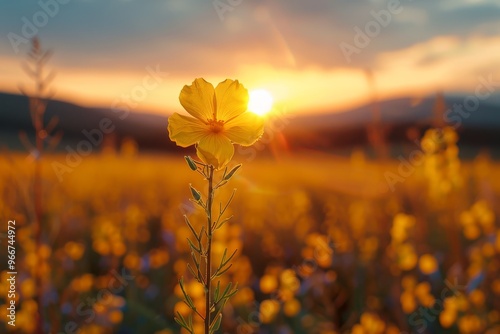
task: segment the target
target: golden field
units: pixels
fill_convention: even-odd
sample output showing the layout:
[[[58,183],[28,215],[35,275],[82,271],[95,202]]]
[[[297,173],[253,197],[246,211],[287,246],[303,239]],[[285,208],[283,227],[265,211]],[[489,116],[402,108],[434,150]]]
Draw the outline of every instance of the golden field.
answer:
[[[500,333],[500,228],[499,223],[500,165],[483,154],[471,161],[460,161],[452,132],[439,148],[427,146],[421,161],[404,177],[398,174],[399,160],[373,161],[356,151],[348,158],[313,153],[291,154],[279,159],[259,157],[255,161],[246,162],[229,184],[216,193],[215,207],[228,198],[233,188],[238,190],[225,216],[235,215],[215,236],[213,249],[216,262],[220,260],[225,247],[238,250],[234,265],[221,279],[222,283],[237,282],[239,291],[225,307],[221,333],[491,333]],[[16,327],[8,326],[5,300],[8,290],[6,261],[0,262],[0,332],[31,333],[35,330],[34,314],[39,306],[34,299],[37,289],[32,275],[38,270],[42,277],[44,323],[49,333],[181,333],[173,318],[174,312],[189,313],[177,281],[183,275],[188,290],[199,310],[203,309],[203,287],[191,280],[187,265],[189,259],[188,228],[184,223],[184,213],[197,228],[205,223],[203,213],[190,202],[189,183],[206,192],[206,185],[198,174],[190,171],[182,156],[139,155],[126,150],[121,153],[88,156],[59,182],[51,166],[54,161],[64,161],[63,155],[47,155],[42,159],[43,218],[42,246],[36,250],[32,228],[34,217],[32,183],[34,162],[21,153],[3,152],[0,158],[0,225],[2,259],[6,258],[7,220],[16,220],[16,252],[18,304]],[[389,187],[388,172],[401,178]]]

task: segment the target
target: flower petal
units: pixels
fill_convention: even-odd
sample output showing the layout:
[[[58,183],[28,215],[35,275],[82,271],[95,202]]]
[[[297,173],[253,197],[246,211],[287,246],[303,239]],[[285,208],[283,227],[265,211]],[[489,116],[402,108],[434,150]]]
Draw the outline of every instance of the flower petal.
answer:
[[[190,117],[181,115],[177,113],[175,113],[168,118],[168,130],[170,139],[175,142],[179,146],[183,147],[187,147],[193,145],[201,140],[207,134],[208,130],[207,125],[195,118]]]
[[[233,145],[229,139],[220,133],[216,134],[211,134],[207,135],[201,139],[197,147],[197,154],[200,159],[206,163],[212,165],[217,169],[219,169],[226,165],[231,159],[234,153],[234,149]]]
[[[234,143],[244,146],[249,146],[253,144],[262,136],[264,129],[264,119],[256,114],[249,112],[245,112],[224,125],[224,134]]]
[[[188,113],[204,122],[205,122],[209,119],[214,119],[215,107],[215,93],[213,85],[202,78],[196,78],[190,86],[185,85],[182,90],[179,97],[180,102]]]
[[[226,79],[226,80],[218,84],[215,89],[216,101],[216,110],[217,120],[227,121],[241,114],[247,110],[249,97],[247,89],[236,80]]]

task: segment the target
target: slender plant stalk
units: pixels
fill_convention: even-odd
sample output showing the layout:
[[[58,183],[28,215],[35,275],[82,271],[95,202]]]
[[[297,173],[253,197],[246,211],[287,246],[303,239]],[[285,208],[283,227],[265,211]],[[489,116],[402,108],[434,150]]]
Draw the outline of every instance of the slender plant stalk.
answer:
[[[34,131],[35,129],[35,139],[36,157],[34,163],[34,174],[33,185],[34,197],[35,219],[34,225],[35,243],[38,255],[38,262],[40,265],[42,261],[40,252],[42,241],[42,217],[43,213],[42,192],[42,164],[43,142],[43,118],[46,108],[46,104],[42,100],[42,96],[44,88],[43,75],[43,63],[37,62],[34,69],[35,89],[35,95],[32,99],[31,103]],[[35,267],[35,286],[37,287],[36,300],[38,306],[36,324],[36,334],[43,334],[42,305],[43,284],[40,266]],[[40,56],[41,50],[38,41],[34,42],[34,51],[35,56]]]
[[[38,251],[39,260],[37,262],[41,264],[40,252],[42,237],[42,197],[42,190],[41,177],[42,173],[41,156],[40,157],[35,160],[34,181],[34,187],[35,221],[35,238],[36,248]],[[42,305],[43,284],[41,272],[38,265],[35,273],[35,286],[37,287],[36,300],[38,306],[37,313],[37,327],[36,334],[43,334]],[[36,129],[36,145],[38,153],[41,155],[43,142],[41,136],[41,129]]]
[[[20,88],[22,93],[29,98],[29,107],[33,126],[35,133],[35,142],[33,146],[29,141],[27,136],[23,131],[20,135],[21,140],[34,154],[33,191],[34,213],[34,221],[33,225],[35,246],[38,258],[38,264],[42,263],[40,251],[42,244],[43,195],[42,186],[42,178],[43,172],[42,159],[46,140],[53,148],[59,141],[61,134],[59,133],[52,137],[50,134],[58,122],[56,118],[51,119],[47,126],[44,125],[44,116],[46,109],[47,101],[52,95],[46,91],[49,85],[54,76],[54,72],[45,73],[45,63],[51,58],[51,52],[42,49],[39,39],[36,37],[31,40],[31,49],[28,55],[28,62],[23,64],[25,72],[31,77],[34,82],[34,94],[28,94],[21,86]],[[35,299],[38,307],[35,321],[36,325],[35,333],[39,334],[43,334],[42,300],[43,288],[43,283],[40,264],[34,270],[34,277],[36,289],[36,294]]]
[[[225,169],[221,179],[216,183],[214,179],[215,170],[214,166],[193,160],[189,157],[185,157],[190,169],[197,172],[208,181],[208,193],[205,202],[201,193],[190,185],[190,190],[193,197],[192,201],[204,210],[207,217],[206,224],[198,232],[185,215],[184,219],[194,237],[194,241],[187,237],[191,253],[192,264],[188,263],[187,268],[195,280],[203,285],[205,294],[205,315],[201,314],[194,302],[185,289],[183,278],[179,280],[180,287],[184,296],[184,301],[192,312],[187,318],[178,312],[174,320],[191,334],[195,334],[193,326],[193,315],[200,317],[203,321],[205,334],[214,334],[220,327],[222,320],[222,312],[227,301],[236,294],[237,288],[231,281],[223,288],[219,279],[212,290],[212,283],[216,278],[220,277],[232,267],[231,261],[236,253],[236,249],[230,256],[225,248],[219,264],[215,266],[212,262],[212,244],[214,232],[223,226],[232,217],[222,218],[234,196],[234,191],[225,204],[220,203],[218,214],[213,215],[213,204],[215,191],[227,183],[230,179],[242,165],[237,165],[229,171]]]
[[[211,316],[211,274],[211,251],[213,230],[212,226],[212,208],[214,192],[213,185],[213,181],[214,167],[209,165],[208,186],[207,216],[207,233],[208,237],[207,243],[206,266],[205,294],[206,304],[206,310],[204,322],[205,322],[205,334],[210,334]]]

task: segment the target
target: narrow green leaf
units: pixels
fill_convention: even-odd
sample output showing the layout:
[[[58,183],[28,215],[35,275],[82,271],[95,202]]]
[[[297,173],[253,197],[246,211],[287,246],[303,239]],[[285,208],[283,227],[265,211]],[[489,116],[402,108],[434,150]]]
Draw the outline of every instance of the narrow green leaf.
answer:
[[[222,177],[224,180],[224,178],[227,174],[227,167],[228,169],[227,165],[224,170],[224,172]]]
[[[219,313],[210,326],[209,330],[211,334],[212,333],[213,333],[219,329],[221,323],[222,317],[222,313]]]
[[[175,317],[174,320],[182,327],[189,331],[189,333],[194,334],[193,332],[192,325],[190,328],[189,325],[186,321],[184,317],[178,312],[177,313],[178,317]]]
[[[227,288],[224,292],[224,295],[220,298],[220,302],[221,300],[222,302],[221,310],[223,307],[229,299],[230,298],[235,295],[238,291],[237,287],[237,283],[234,288],[235,289],[230,290],[230,292]]]
[[[221,209],[219,215],[222,216],[225,212],[232,201],[234,197],[236,190],[237,189],[233,189],[233,191],[229,199],[225,205],[223,209],[221,204]]]
[[[226,218],[217,224],[214,228],[215,230],[219,229],[226,223],[231,219],[233,218],[233,215],[229,216],[231,217]]]
[[[194,278],[195,277],[198,281],[198,276],[196,272],[195,274],[195,272],[191,265],[188,262],[187,267],[189,271],[190,271]]]
[[[230,282],[226,287],[222,295],[222,296],[219,301],[225,298],[225,297],[231,290],[232,286],[232,282]]]
[[[220,281],[218,281],[217,284],[214,294],[214,299],[216,302],[219,298],[220,286]]]
[[[228,262],[232,260],[237,251],[237,248],[228,259],[224,261],[225,260],[221,261],[221,267],[225,266]],[[224,255],[223,259],[225,259],[225,257]],[[225,252],[224,254],[225,256]],[[227,252],[227,249],[226,250]]]
[[[200,265],[197,257],[193,254],[192,256],[193,262],[194,262],[197,269],[198,270],[200,269]]]
[[[200,249],[194,245],[192,241],[188,238],[186,238],[188,242],[190,247],[198,253],[201,253],[201,249]]]
[[[179,282],[180,286],[184,296],[186,304],[192,309],[194,310],[195,308],[194,304],[192,300],[188,294],[186,292],[184,288],[183,279],[182,277]]]
[[[219,188],[226,184],[228,182],[227,180],[223,180],[221,181],[217,184],[216,188]]]
[[[188,215],[184,215],[184,218],[187,225],[190,229],[193,234],[197,239],[199,241],[198,235],[194,229],[194,228],[190,222],[188,217],[186,216]]]
[[[213,278],[222,276],[223,274],[229,270],[232,266],[232,264],[229,265],[229,266],[222,270],[216,272],[216,274],[212,276]]]
[[[224,299],[228,300],[230,298],[235,295],[238,291],[239,290],[235,289],[233,291],[224,297]]]
[[[193,302],[190,296],[186,294],[186,296],[185,294],[186,300],[184,301],[188,307],[192,309],[192,310],[196,310],[196,307],[195,307]]]
[[[185,322],[184,318],[182,316],[178,311],[177,314],[178,312],[178,316],[174,317],[174,319],[177,323],[183,327],[185,327],[188,325]]]
[[[202,238],[202,236],[205,230],[205,226],[202,226],[202,227],[198,236],[197,237],[197,238],[200,242]]]
[[[237,165],[231,169],[231,170],[228,174],[224,176],[223,180],[228,181],[242,165],[243,164],[239,164]]]
[[[226,249],[225,247],[224,252],[222,256],[221,263],[221,267],[223,262],[224,263],[227,253],[227,247]]]

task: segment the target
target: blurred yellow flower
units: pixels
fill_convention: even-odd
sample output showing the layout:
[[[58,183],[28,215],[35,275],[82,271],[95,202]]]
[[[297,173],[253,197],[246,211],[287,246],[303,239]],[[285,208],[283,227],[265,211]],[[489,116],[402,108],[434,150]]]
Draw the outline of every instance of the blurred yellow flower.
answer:
[[[280,306],[279,302],[275,300],[271,299],[268,299],[263,301],[260,305],[259,315],[260,317],[260,321],[265,324],[272,322],[273,320],[279,312]]]
[[[409,291],[405,291],[401,293],[400,300],[402,307],[403,311],[407,314],[411,313],[417,308],[417,304],[413,294]]]
[[[293,317],[294,316],[300,311],[301,307],[301,306],[300,302],[296,299],[292,299],[284,303],[283,310],[285,315],[289,317]]]
[[[85,251],[85,247],[83,244],[70,241],[65,244],[64,249],[66,253],[71,259],[76,261],[82,257]]]
[[[169,117],[168,124],[169,138],[181,147],[187,147],[196,144],[197,154],[202,161],[213,166],[218,170],[230,161],[234,153],[233,143],[245,146],[249,146],[256,142],[262,134],[264,125],[263,119],[253,113],[246,112],[249,98],[248,92],[239,82],[228,79],[218,84],[215,90],[212,84],[201,78],[196,78],[190,86],[184,86],[179,97],[181,104],[192,117],[185,116],[175,113]]]
[[[469,299],[474,306],[479,307],[483,306],[486,297],[485,296],[483,292],[479,290],[473,290],[469,295]]]
[[[21,284],[21,291],[24,297],[27,298],[31,298],[34,296],[36,291],[36,287],[35,283],[33,279],[25,279]]]
[[[122,312],[118,310],[113,310],[108,316],[109,319],[111,323],[116,324],[121,323],[123,319],[123,314]]]
[[[438,263],[436,259],[433,255],[429,254],[425,254],[420,257],[419,263],[419,267],[423,274],[429,275],[433,273],[438,270]]]
[[[260,282],[260,290],[264,293],[268,294],[274,291],[278,288],[278,281],[276,277],[272,275],[265,275],[261,277]]]
[[[441,324],[444,328],[448,328],[452,326],[455,322],[457,317],[457,315],[456,311],[452,310],[449,310],[445,309],[444,311],[440,313],[439,318]]]
[[[410,244],[402,244],[398,249],[398,257],[399,267],[403,270],[409,270],[413,269],[416,265],[418,260],[418,256],[415,254],[415,250],[413,246]]]

